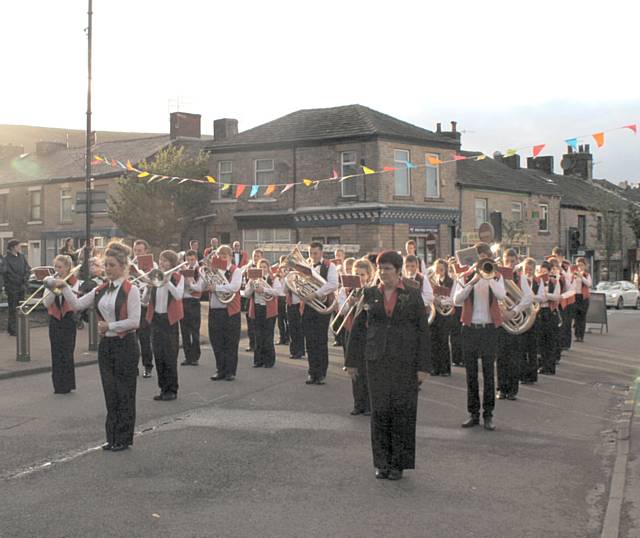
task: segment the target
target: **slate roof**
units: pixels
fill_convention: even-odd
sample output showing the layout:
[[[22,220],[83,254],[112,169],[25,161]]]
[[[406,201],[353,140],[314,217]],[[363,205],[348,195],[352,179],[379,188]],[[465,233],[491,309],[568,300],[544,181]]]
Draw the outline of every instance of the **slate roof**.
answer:
[[[318,141],[374,136],[400,140],[415,141],[456,148],[460,142],[444,134],[438,134],[361,105],[356,104],[329,108],[299,110],[272,121],[240,133],[231,139],[211,143],[208,149],[217,150],[225,148],[239,148],[287,143]]]
[[[0,185],[4,186],[29,183],[37,183],[84,178],[84,165],[85,151],[84,147],[59,150],[46,155],[37,155],[35,152],[11,159],[0,160]],[[128,160],[135,164],[149,158],[172,142],[167,134],[143,138],[105,142],[97,144],[93,154],[105,156],[124,162]],[[102,163],[92,165],[93,177],[120,175],[121,170]],[[188,151],[198,152],[207,142],[203,140],[178,138],[173,142],[183,144]]]

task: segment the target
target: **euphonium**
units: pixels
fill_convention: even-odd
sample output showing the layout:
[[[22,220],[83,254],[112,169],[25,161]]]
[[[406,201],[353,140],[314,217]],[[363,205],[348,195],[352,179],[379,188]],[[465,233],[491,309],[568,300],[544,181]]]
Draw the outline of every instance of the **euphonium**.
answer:
[[[539,308],[538,304],[533,302],[521,312],[517,314],[511,319],[503,319],[502,327],[510,334],[517,335],[527,332],[534,324]],[[518,285],[511,279],[505,279],[504,283],[506,295],[505,299],[498,302],[501,312],[512,309],[515,306],[520,303],[523,297],[522,291]],[[523,275],[521,278],[525,278]]]
[[[249,282],[249,284],[255,292],[259,285],[263,287],[264,291],[263,295],[265,300],[269,301],[277,297],[277,292],[270,286],[268,284],[265,279],[262,278],[258,279],[254,279]]]
[[[228,285],[229,283],[224,272],[220,269],[214,269],[203,264],[198,270],[200,277],[205,281],[208,286]],[[216,289],[215,293],[219,301],[224,304],[228,304],[234,299],[235,293],[218,291]]]
[[[311,299],[306,298],[326,284],[326,280],[312,269],[312,265],[306,261],[296,246],[293,250],[287,257],[287,264],[291,270],[285,275],[285,283],[290,290],[304,300],[305,305],[310,307],[320,314],[329,314],[334,310],[333,300],[327,306],[325,297],[319,297]],[[303,267],[309,268],[311,274],[307,274],[297,269]]]

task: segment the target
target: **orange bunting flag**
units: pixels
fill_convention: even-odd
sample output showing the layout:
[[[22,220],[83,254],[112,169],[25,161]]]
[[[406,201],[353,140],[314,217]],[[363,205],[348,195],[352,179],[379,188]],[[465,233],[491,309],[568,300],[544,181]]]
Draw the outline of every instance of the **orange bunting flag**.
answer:
[[[595,141],[598,148],[602,147],[604,145],[605,141],[604,132],[598,132],[600,133],[595,133],[592,135]]]
[[[623,127],[623,128],[631,130],[634,134],[637,134],[637,124],[630,124]]]
[[[208,182],[213,184],[216,183],[216,179],[214,177],[210,176],[206,176],[206,178]]]
[[[305,186],[309,187],[313,185],[314,181],[310,179],[303,179],[303,182]]]
[[[282,189],[281,194],[285,193],[286,192],[292,188],[294,187],[295,183],[289,183]]]
[[[365,166],[362,166],[362,169],[365,175],[374,174],[375,172],[374,170],[369,168]]]
[[[487,157],[487,156],[483,154],[478,156],[477,156],[475,160],[478,161],[480,161],[486,159]]]
[[[534,158],[538,156],[542,151],[545,146],[545,144],[541,144],[533,146],[533,156]]]
[[[383,169],[385,172],[395,171],[399,169],[395,167],[390,167],[387,166],[383,167]]]
[[[265,196],[269,196],[271,194],[275,191],[276,186],[272,184],[273,185],[269,185],[265,192]]]
[[[443,164],[444,161],[443,161],[436,157],[431,156],[427,156],[427,161],[428,159],[429,164],[436,166],[437,165]]]
[[[223,184],[221,190],[224,191],[229,189],[231,185],[229,184]]]
[[[246,185],[244,184],[238,184],[236,188],[236,192],[235,197],[238,198],[240,197],[245,190],[246,189]]]
[[[505,157],[509,157],[517,154],[517,149],[511,148],[509,149],[507,149],[505,156]]]
[[[127,160],[126,167],[128,171],[135,171],[135,169],[129,160]]]

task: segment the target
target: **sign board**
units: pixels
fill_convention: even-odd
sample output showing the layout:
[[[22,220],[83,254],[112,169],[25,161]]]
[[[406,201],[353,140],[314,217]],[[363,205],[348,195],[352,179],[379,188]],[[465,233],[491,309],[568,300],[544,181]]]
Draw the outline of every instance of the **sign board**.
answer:
[[[586,320],[587,324],[600,324],[600,335],[603,328],[605,325],[608,333],[608,323],[606,303],[606,297],[604,293],[592,292],[590,295],[588,310],[586,316]]]
[[[462,232],[461,235],[461,239],[460,241],[462,245],[471,245],[476,243],[480,241],[479,237],[477,232]]]
[[[437,233],[438,229],[433,227],[417,226],[409,226],[409,233],[412,234],[422,234]]]
[[[258,245],[264,252],[290,252],[298,245],[293,243],[266,243]],[[360,253],[360,244],[324,244],[324,251],[333,252],[338,249],[342,249],[347,253]],[[309,244],[300,244],[299,249],[303,252],[308,252],[309,248]]]
[[[91,213],[107,213],[107,195],[106,191],[91,191]],[[80,191],[76,193],[75,210],[76,213],[86,213],[86,191]]]
[[[489,223],[485,222],[480,225],[478,229],[478,235],[481,242],[488,243],[492,243],[494,239],[495,235],[494,227]]]

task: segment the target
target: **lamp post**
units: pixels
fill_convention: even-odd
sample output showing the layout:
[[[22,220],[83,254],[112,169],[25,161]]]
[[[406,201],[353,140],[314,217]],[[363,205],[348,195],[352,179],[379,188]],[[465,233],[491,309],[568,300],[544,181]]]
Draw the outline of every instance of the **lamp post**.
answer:
[[[88,43],[87,100],[86,123],[85,184],[86,209],[85,220],[85,242],[83,266],[83,271],[85,278],[89,278],[90,273],[89,268],[89,260],[91,252],[90,239],[91,241],[91,196],[92,140],[91,120],[92,116],[91,103],[92,69],[92,0],[88,0],[88,18],[87,35]]]
[[[455,245],[456,227],[457,221],[455,217],[453,217],[451,223],[451,256],[455,256]]]

